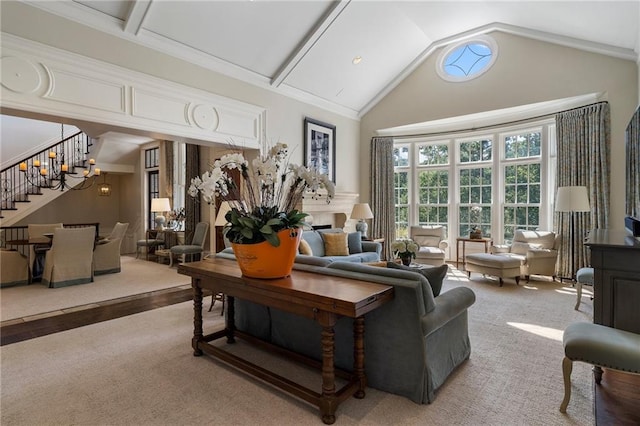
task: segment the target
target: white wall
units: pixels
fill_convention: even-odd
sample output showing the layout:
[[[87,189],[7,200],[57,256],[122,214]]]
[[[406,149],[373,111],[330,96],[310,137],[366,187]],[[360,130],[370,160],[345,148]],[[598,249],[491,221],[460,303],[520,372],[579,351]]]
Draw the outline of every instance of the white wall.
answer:
[[[41,150],[61,140],[61,127],[60,123],[42,121],[19,117],[3,115],[0,118],[0,168],[4,168],[9,167],[24,158],[25,148],[31,151],[36,152]],[[64,128],[64,136],[68,137],[80,131],[76,126],[66,125]]]
[[[361,127],[360,153],[362,158],[360,170],[360,198],[370,198],[370,172],[368,164],[370,141],[376,130],[409,124],[476,113],[599,92],[605,92],[611,111],[611,228],[623,229],[625,201],[624,196],[625,129],[638,103],[638,68],[635,62],[605,56],[502,33],[492,33],[499,46],[499,56],[493,68],[478,78],[464,83],[447,83],[437,75],[435,68],[437,51],[362,118]]]

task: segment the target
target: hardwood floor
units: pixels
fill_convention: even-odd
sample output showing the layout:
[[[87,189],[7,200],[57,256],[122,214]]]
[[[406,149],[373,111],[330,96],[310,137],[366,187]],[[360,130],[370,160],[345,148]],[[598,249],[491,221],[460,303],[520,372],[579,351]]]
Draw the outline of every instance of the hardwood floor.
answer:
[[[7,325],[3,325],[0,330],[1,338],[1,346],[10,344],[63,331],[125,316],[187,301],[192,299],[192,290],[190,285],[178,287],[111,300],[90,305],[82,309],[76,308],[72,311],[28,321],[12,321]]]
[[[190,286],[186,285],[169,289],[92,304],[83,309],[76,309],[72,311],[28,321],[13,321],[0,327],[1,346],[7,345],[87,325],[117,318],[191,300],[192,292]],[[605,369],[601,386],[594,385],[594,408],[596,420],[596,425],[604,426],[613,425],[640,425],[640,375],[633,375]]]
[[[600,385],[595,385],[594,398],[595,405],[596,425],[606,426],[610,425],[623,426],[640,425],[640,375],[625,373],[612,370],[604,369],[603,378]]]

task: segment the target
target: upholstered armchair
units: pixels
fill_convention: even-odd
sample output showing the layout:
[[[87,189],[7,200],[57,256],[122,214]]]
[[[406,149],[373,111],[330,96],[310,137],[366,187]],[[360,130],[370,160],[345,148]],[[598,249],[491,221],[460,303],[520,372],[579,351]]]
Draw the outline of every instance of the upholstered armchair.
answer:
[[[55,229],[51,248],[46,254],[44,271],[42,279],[42,283],[52,288],[88,283],[93,281],[93,256],[95,240],[95,227],[83,227],[81,228],[61,228]]]
[[[170,267],[173,266],[173,260],[175,256],[182,256],[182,261],[185,262],[188,255],[190,262],[195,254],[201,257],[204,250],[204,246],[209,227],[209,224],[205,222],[199,222],[195,228],[191,243],[186,245],[175,245],[170,248]]]
[[[410,226],[410,238],[414,240],[420,247],[419,251],[416,255],[415,262],[417,263],[438,266],[445,264],[445,251],[448,246],[447,241],[444,241],[445,233],[443,226]]]
[[[18,251],[5,249],[0,249],[0,287],[5,287],[28,284],[29,278],[29,267],[27,257],[23,255]]]
[[[516,230],[513,241],[511,245],[494,245],[491,250],[492,254],[509,256],[521,260],[521,276],[525,276],[528,282],[530,275],[537,275],[552,276],[555,281],[556,274],[556,263],[558,255],[559,241],[558,236],[553,232],[547,231]]]
[[[41,277],[44,266],[44,255],[49,248],[49,244],[42,245],[36,244],[31,244],[29,248],[30,252],[29,259],[33,260],[29,266],[32,277],[38,279]],[[33,238],[43,237],[47,233],[53,233],[55,229],[63,228],[63,223],[52,223],[50,224],[28,224],[27,230],[28,234],[28,238],[32,239]]]
[[[121,271],[120,251],[122,242],[129,224],[117,222],[109,236],[104,239],[99,241],[95,249],[93,258],[94,262],[94,275],[99,275],[113,273],[117,273]]]

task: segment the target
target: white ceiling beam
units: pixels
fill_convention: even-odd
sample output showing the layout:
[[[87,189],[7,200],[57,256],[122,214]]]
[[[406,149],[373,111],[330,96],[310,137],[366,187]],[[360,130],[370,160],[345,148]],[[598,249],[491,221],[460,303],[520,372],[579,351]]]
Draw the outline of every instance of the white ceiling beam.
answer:
[[[128,15],[125,21],[124,28],[124,32],[133,34],[137,35],[141,28],[151,4],[151,0],[137,0],[132,3]]]
[[[316,26],[300,45],[294,53],[283,64],[271,80],[272,87],[279,87],[287,77],[310,50],[313,46],[329,28],[335,20],[349,4],[352,0],[340,0],[334,4],[333,8],[318,22]]]

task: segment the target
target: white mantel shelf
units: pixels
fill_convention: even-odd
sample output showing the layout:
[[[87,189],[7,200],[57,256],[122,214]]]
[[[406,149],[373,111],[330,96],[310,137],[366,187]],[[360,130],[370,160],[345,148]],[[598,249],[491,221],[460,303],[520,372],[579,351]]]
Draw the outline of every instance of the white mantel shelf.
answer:
[[[354,228],[356,220],[350,221],[350,215],[353,207],[358,201],[359,197],[359,193],[336,192],[330,203],[326,202],[326,195],[322,196],[317,199],[313,199],[310,195],[305,197],[302,202],[301,211],[312,216],[312,218],[308,218],[307,222],[316,225],[330,225],[334,227],[343,227],[347,229]]]

